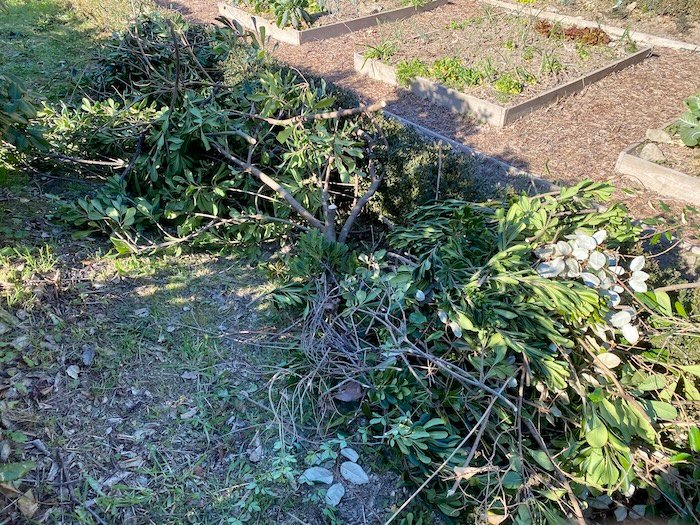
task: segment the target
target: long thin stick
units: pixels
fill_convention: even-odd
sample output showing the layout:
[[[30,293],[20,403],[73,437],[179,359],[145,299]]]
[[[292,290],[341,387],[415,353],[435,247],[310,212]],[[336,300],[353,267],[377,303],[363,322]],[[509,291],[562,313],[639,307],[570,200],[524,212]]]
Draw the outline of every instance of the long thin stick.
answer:
[[[499,396],[492,396],[490,403],[480,418],[468,433],[451,453],[443,462],[413,493],[395,512],[383,525],[389,525],[410,503],[427,485],[449,462],[456,454],[458,450],[462,447],[477,429],[480,428],[489,415]],[[508,383],[506,380],[498,393],[502,394],[503,390],[507,387]],[[470,451],[470,456],[474,455]]]

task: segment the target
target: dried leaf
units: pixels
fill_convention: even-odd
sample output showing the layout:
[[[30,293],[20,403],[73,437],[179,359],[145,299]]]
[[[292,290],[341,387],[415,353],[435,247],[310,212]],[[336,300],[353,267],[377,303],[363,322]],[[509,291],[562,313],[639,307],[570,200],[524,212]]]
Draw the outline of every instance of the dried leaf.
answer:
[[[17,504],[19,509],[23,516],[27,518],[31,518],[35,515],[38,510],[39,506],[37,502],[32,489],[29,489],[18,499]]]
[[[362,397],[362,391],[361,386],[358,382],[354,381],[348,381],[341,386],[335,393],[333,397],[339,401],[348,402],[356,401]]]

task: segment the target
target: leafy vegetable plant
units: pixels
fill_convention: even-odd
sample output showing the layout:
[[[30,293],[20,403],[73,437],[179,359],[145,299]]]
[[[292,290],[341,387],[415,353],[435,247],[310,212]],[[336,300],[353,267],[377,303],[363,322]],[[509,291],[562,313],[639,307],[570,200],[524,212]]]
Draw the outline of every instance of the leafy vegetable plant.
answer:
[[[687,110],[681,117],[679,121],[679,132],[682,140],[686,146],[693,147],[700,145],[700,94],[688,98],[685,102]]]

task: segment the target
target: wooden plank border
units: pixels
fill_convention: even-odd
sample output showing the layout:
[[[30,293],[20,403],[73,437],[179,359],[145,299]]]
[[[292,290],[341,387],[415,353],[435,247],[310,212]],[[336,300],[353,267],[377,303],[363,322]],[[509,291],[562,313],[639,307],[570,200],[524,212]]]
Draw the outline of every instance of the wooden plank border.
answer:
[[[410,82],[408,88],[415,94],[458,113],[467,113],[482,121],[498,127],[506,126],[514,121],[564,97],[581,91],[588,86],[610,74],[641,62],[652,54],[653,48],[646,48],[573,80],[544,92],[520,103],[506,106],[501,105],[460,92],[428,79],[417,77]],[[372,78],[393,85],[398,85],[395,67],[383,63],[374,59],[368,59],[356,52],[353,57],[355,70]]]
[[[561,22],[565,24],[583,28],[599,28],[608,33],[619,38],[623,36],[626,32],[633,40],[649,46],[654,46],[682,50],[700,52],[700,45],[667,38],[654,35],[625,29],[609,25],[587,20],[581,17],[562,14],[522,5],[518,5],[500,0],[477,0],[480,2],[504,9],[509,11],[528,15],[555,22]]]
[[[637,154],[637,150],[643,143],[639,142],[631,145],[619,154],[614,170],[639,182],[646,188],[664,196],[698,205],[700,205],[700,177],[690,175],[656,163],[642,159]]]
[[[372,27],[384,22],[391,22],[407,18],[419,13],[431,10],[448,3],[449,0],[432,0],[419,7],[410,6],[390,10],[345,21],[302,30],[287,28],[281,29],[273,22],[259,15],[253,15],[244,10],[222,2],[218,4],[219,14],[225,18],[235,20],[247,29],[254,30],[264,27],[268,36],[282,42],[297,46],[309,42],[325,40]]]

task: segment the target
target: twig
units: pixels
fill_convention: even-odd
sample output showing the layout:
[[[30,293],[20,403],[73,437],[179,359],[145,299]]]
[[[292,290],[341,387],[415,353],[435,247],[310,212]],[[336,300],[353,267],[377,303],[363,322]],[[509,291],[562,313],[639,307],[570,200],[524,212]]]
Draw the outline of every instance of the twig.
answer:
[[[700,288],[700,281],[696,282],[690,283],[684,283],[656,288],[652,291],[657,292],[665,292],[682,290],[687,289],[693,289]]]
[[[462,440],[454,449],[451,453],[443,462],[413,493],[394,513],[383,525],[389,525],[410,503],[427,485],[449,462],[456,454],[459,449],[463,446],[475,431],[479,428],[480,436],[483,432],[482,427],[485,428],[483,424],[488,417],[498,397],[499,396],[492,396],[490,403],[480,418]],[[470,452],[469,457],[464,466],[467,466],[473,456],[475,449],[475,445]],[[498,393],[501,394],[509,383],[505,381]],[[460,480],[456,480],[456,485]],[[478,442],[478,438],[474,443]]]

